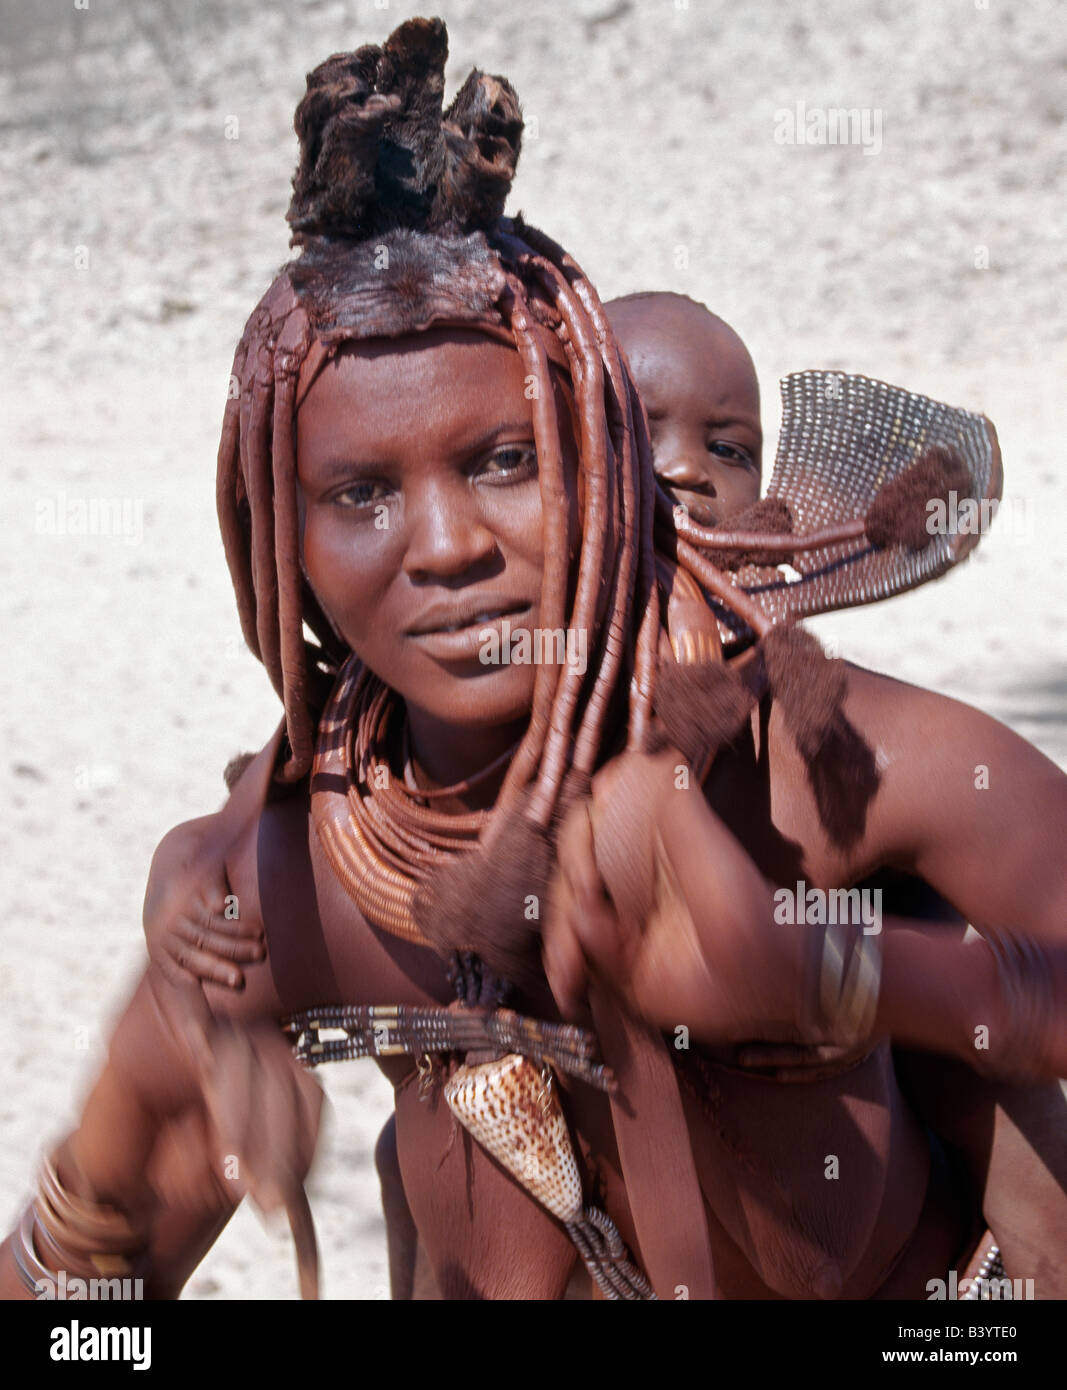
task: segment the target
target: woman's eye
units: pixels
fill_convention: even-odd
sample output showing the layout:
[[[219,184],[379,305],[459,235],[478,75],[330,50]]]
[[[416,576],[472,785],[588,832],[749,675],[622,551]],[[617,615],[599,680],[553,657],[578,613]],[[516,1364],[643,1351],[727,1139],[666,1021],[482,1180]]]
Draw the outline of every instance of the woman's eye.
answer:
[[[708,452],[742,466],[752,466],[754,461],[749,453],[743,449],[720,440],[712,440],[707,443]]]
[[[488,458],[479,472],[484,476],[514,480],[534,476],[537,472],[537,460],[536,451],[533,445],[513,445],[499,449]]]
[[[388,484],[376,481],[364,481],[349,486],[335,494],[332,500],[337,505],[349,508],[357,508],[383,502],[389,494]]]

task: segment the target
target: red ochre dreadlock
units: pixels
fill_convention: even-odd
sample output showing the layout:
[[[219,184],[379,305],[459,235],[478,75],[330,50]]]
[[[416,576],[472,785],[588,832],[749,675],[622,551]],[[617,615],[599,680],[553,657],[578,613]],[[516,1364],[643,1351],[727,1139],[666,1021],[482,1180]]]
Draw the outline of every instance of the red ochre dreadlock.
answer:
[[[315,372],[348,341],[413,333],[436,325],[473,326],[513,344],[537,387],[532,402],[544,531],[542,614],[545,627],[588,633],[588,667],[537,665],[529,728],[511,762],[479,851],[436,869],[420,925],[442,950],[475,949],[504,974],[520,974],[524,943],[502,942],[499,918],[479,929],[471,906],[500,896],[501,860],[522,865],[524,894],[550,871],[552,823],[620,744],[617,733],[625,720],[628,748],[651,749],[669,736],[704,771],[717,745],[737,733],[760,689],[744,689],[722,663],[719,630],[707,593],[764,639],[763,683],[775,688],[775,670],[821,663],[821,651],[807,634],[774,632],[764,612],[722,572],[734,552],[762,539],[789,556],[788,518],[757,517],[751,530],[719,534],[676,520],[653,472],[644,413],[596,292],[572,258],[540,231],[502,215],[521,146],[522,118],[517,96],[507,80],[473,71],[446,112],[442,110],[447,36],[441,20],[411,20],[383,44],[332,57],[312,72],[294,121],[302,149],[288,219],[301,254],[285,266],[250,318],[233,360],[240,393],[228,402],[219,452],[217,496],[222,533],[245,638],[283,701],[290,750],[278,778],[297,783],[311,768],[318,717],[330,684],[349,654],[302,574],[297,508],[294,413]],[[578,451],[586,501],[573,597],[567,539],[569,514],[549,356],[568,365],[578,419]],[[817,750],[839,716],[837,682],[782,681],[793,696],[791,722],[805,751]]]

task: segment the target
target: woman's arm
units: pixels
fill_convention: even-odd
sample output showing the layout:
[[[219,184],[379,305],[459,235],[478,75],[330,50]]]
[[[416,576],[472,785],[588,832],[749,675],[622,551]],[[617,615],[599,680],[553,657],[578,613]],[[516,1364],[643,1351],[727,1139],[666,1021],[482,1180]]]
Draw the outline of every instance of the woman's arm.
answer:
[[[697,789],[679,785],[670,751],[655,757],[618,758],[595,779],[591,807],[577,807],[560,836],[560,865],[545,931],[545,961],[554,992],[565,1013],[579,1010],[590,970],[607,979],[633,1010],[668,1030],[685,1025],[694,1037],[712,1042],[749,1040],[834,1042],[833,1033],[812,1034],[826,1008],[819,995],[829,941],[824,925],[776,922],[773,889]],[[878,816],[899,822],[924,856],[912,855],[915,870],[969,917],[1039,938],[1047,966],[1050,1005],[1039,1043],[1019,1057],[1019,1033],[1033,1018],[1012,996],[1012,972],[999,969],[990,945],[941,926],[889,918],[878,937],[856,928],[846,950],[863,943],[866,960],[881,959],[872,1035],[958,1057],[976,1068],[1009,1073],[1023,1063],[1034,1080],[1067,1072],[1067,942],[1051,895],[1063,892],[1059,864],[1046,862],[1054,821],[1063,826],[1062,777],[1036,753],[990,720],[979,732],[1006,784],[1004,800],[963,814],[953,799],[942,795],[935,814],[920,810],[930,776],[941,782],[975,726],[944,717],[940,760],[928,756],[910,797],[912,817],[896,805],[901,783],[890,778]],[[997,821],[1025,797],[1041,818],[1041,834],[997,832]],[[940,849],[921,831],[922,816],[936,823]],[[1009,765],[1022,749],[1029,756],[1020,771]],[[999,840],[1008,863],[991,852]]]
[[[149,1181],[150,1162],[156,1143],[169,1121],[176,1121],[200,1099],[191,1055],[161,1011],[156,990],[152,989],[150,968],[118,1022],[110,1044],[108,1060],[83,1109],[79,1125],[55,1153],[55,1167],[61,1187],[76,1201],[110,1207],[125,1215],[141,1238],[132,1240],[129,1255],[136,1255],[139,1271],[151,1287],[157,1270],[151,1258],[144,1259],[137,1246],[151,1243],[151,1231],[164,1211]],[[17,1231],[6,1241],[0,1269],[0,1292],[6,1298],[31,1296],[19,1276],[13,1257]],[[77,1252],[66,1246],[68,1273],[88,1277],[94,1271]],[[54,1269],[59,1260],[54,1253],[50,1256],[40,1232],[31,1238],[43,1264]],[[185,1159],[192,1170],[207,1157],[186,1148]],[[181,1232],[172,1231],[172,1237],[182,1244]]]
[[[866,851],[873,863],[901,869],[926,881],[976,927],[1016,928],[1050,944],[1067,940],[1067,776],[1037,750],[999,722],[962,703],[864,671],[851,672],[848,711],[874,748],[882,781],[871,811]]]
[[[978,1070],[1010,1075],[1009,1035],[1025,1043],[1025,1024],[1034,1023],[1027,1062],[1034,1078],[1063,1076],[1067,993],[1067,855],[1067,777],[1042,754],[998,722],[966,705],[865,672],[857,672],[850,688],[850,708],[875,745],[884,777],[871,815],[870,852],[882,863],[917,875],[942,895],[982,936],[888,919],[880,1023],[898,1042],[957,1056]],[[1052,1055],[1040,1058],[1041,1032]],[[1033,944],[1020,951],[1013,945],[1017,937]]]
[[[38,1219],[24,1266],[38,1258],[46,1268],[86,1278],[97,1274],[86,1232],[104,1221],[128,1227],[129,1235],[116,1250],[109,1245],[98,1251],[128,1259],[152,1296],[175,1296],[247,1191],[263,1210],[286,1209],[296,1242],[301,1286],[304,1296],[315,1297],[317,1266],[314,1232],[303,1186],[317,1137],[323,1095],[313,1077],[297,1066],[274,1017],[250,1017],[246,999],[240,1023],[211,1014],[199,985],[177,990],[150,966],[114,1031],[106,1066],[87,1100],[78,1127],[54,1155],[55,1176],[75,1221]],[[32,1296],[16,1265],[17,1229],[5,1244],[0,1265],[0,1296]]]

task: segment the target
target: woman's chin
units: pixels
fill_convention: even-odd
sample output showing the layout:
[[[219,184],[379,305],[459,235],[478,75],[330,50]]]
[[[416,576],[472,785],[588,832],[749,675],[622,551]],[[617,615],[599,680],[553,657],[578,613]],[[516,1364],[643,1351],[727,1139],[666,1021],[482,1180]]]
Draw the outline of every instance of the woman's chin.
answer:
[[[493,728],[516,723],[529,717],[532,705],[535,668],[514,666],[491,668],[477,666],[464,673],[441,668],[432,680],[420,680],[398,691],[407,703],[438,723],[468,730]]]

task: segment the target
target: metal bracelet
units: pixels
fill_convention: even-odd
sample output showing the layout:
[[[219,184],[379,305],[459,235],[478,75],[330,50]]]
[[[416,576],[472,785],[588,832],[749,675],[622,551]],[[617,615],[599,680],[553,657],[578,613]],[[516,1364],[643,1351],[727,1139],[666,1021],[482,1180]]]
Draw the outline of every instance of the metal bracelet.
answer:
[[[836,1044],[851,1047],[863,1041],[872,1031],[877,1014],[881,980],[882,952],[880,935],[863,933],[861,928],[836,923],[826,926],[818,950],[819,1011],[821,1023]]]
[[[1040,1071],[1054,1002],[1048,963],[1040,945],[1027,935],[984,927],[979,934],[992,953],[996,964],[1005,1020],[1004,1037],[996,1038],[997,1074],[1026,1080]]]
[[[58,1282],[58,1275],[43,1263],[37,1253],[34,1238],[34,1231],[37,1219],[32,1201],[26,1208],[13,1235],[12,1248],[18,1273],[26,1289],[36,1297],[40,1295],[39,1284],[46,1281],[50,1282],[54,1289]]]

